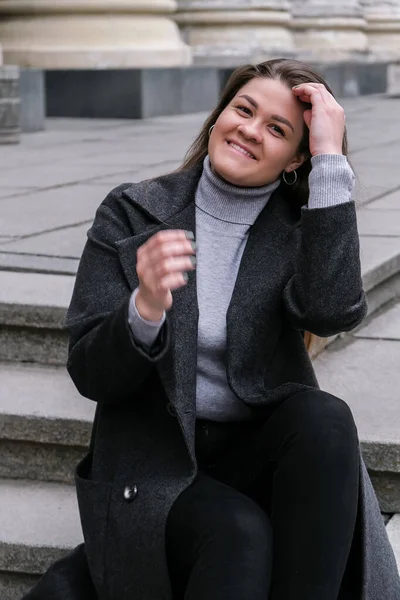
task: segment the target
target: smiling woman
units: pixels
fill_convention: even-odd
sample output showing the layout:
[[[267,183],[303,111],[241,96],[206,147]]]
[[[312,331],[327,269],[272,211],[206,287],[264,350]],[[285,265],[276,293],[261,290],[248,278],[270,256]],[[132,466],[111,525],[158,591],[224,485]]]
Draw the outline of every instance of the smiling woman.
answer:
[[[237,69],[178,171],[151,180],[117,186],[99,206],[81,259],[67,320],[70,337],[68,371],[81,394],[98,403],[89,453],[75,471],[85,546],[48,571],[28,600],[90,600],[101,597],[110,600],[267,600],[400,600],[400,579],[374,491],[362,458],[353,415],[344,401],[320,389],[306,345],[308,334],[324,337],[355,328],[366,315],[367,305],[362,283],[355,204],[351,197],[355,177],[348,162],[344,112],[318,74],[298,61],[279,59]]]
[[[333,98],[333,93],[329,86],[321,76],[307,65],[298,61],[276,59],[255,65],[246,65],[237,69],[228,82],[216,107],[209,116],[187,154],[181,170],[189,168],[202,162],[208,153],[212,154],[222,170],[229,168],[222,157],[221,136],[226,135],[229,128],[239,137],[249,135],[252,140],[253,149],[257,148],[257,166],[253,165],[251,171],[237,173],[235,167],[230,175],[240,185],[262,185],[275,180],[285,172],[296,170],[297,180],[290,189],[291,200],[298,206],[306,205],[309,198],[309,184],[308,179],[311,169],[311,158],[309,128],[303,116],[311,107],[311,96],[302,98],[308,102],[296,102],[292,88],[309,83],[322,85]],[[346,157],[348,152],[347,133],[344,125],[337,134],[341,139],[340,146],[337,150]],[[267,130],[278,139],[274,140],[264,134]],[[209,136],[211,126],[213,135]]]

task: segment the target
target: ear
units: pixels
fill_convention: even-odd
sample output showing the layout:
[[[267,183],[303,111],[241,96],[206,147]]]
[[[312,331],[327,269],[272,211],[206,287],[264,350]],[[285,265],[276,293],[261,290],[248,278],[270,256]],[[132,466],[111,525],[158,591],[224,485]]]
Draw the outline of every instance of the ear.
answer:
[[[290,172],[295,170],[301,166],[307,159],[307,156],[304,154],[300,154],[298,152],[286,166],[284,170],[287,172]]]

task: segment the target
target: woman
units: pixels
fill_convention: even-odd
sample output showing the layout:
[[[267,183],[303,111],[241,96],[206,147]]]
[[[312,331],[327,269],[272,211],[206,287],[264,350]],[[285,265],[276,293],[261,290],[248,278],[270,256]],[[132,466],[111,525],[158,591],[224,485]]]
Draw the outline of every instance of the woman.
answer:
[[[29,598],[57,597],[65,600],[91,596],[111,600],[249,600],[400,600],[400,580],[376,498],[361,456],[356,427],[345,402],[319,389],[303,336],[328,336],[355,328],[366,315],[367,306],[361,278],[355,207],[351,197],[355,177],[348,163],[344,112],[321,77],[307,66],[295,60],[277,59],[236,70],[180,169],[175,173],[136,184],[123,184],[111,192],[99,208],[82,257],[67,321],[71,337],[68,370],[81,395],[98,402],[89,454],[78,467],[76,481],[85,545],[50,569]]]

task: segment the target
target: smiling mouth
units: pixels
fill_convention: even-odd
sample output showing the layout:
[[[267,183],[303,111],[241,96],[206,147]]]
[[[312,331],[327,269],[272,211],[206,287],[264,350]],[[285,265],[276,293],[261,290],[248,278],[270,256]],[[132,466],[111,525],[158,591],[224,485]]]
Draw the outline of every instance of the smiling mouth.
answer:
[[[234,142],[228,141],[228,145],[233,149],[244,156],[246,156],[251,159],[254,160],[256,160],[255,156]]]

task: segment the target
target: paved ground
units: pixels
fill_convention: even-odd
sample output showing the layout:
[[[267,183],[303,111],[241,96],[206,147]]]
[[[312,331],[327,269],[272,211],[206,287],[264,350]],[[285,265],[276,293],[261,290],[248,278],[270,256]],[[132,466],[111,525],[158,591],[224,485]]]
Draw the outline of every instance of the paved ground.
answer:
[[[206,115],[198,114],[178,117],[158,118],[145,121],[51,120],[47,122],[47,132],[23,135],[21,146],[0,146],[0,266],[31,268],[47,271],[73,273],[85,239],[85,235],[98,205],[110,189],[119,183],[137,180],[170,171],[178,165]],[[347,111],[352,160],[359,177],[357,199],[369,207],[360,216],[360,233],[371,238],[369,260],[373,260],[377,244],[390,253],[400,234],[399,204],[400,192],[400,172],[398,165],[400,143],[399,100],[376,97],[365,97],[358,99],[350,99],[343,102]],[[379,239],[384,226],[386,240]]]

